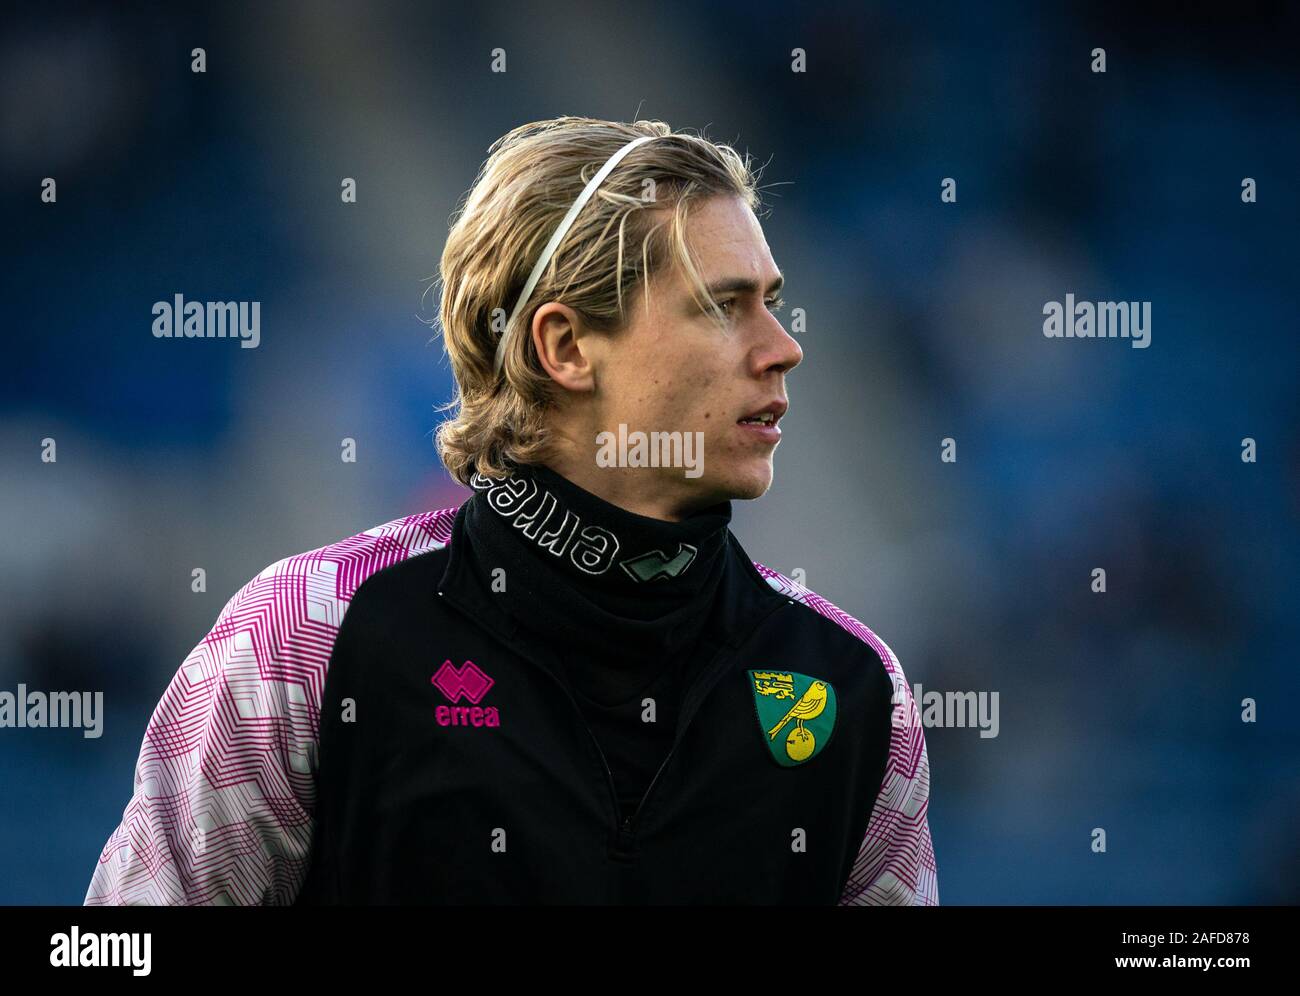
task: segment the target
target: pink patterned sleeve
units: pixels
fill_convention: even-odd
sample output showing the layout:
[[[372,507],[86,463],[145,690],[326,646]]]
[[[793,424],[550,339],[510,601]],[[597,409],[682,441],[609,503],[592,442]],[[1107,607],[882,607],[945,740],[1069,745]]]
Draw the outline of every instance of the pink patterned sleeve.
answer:
[[[845,906],[891,905],[938,905],[937,870],[928,821],[929,763],[921,720],[901,665],[891,649],[864,624],[807,588],[756,562],[755,567],[776,591],[813,609],[871,646],[884,664],[894,687],[890,747],[885,771],[865,832],[838,905]]]
[[[211,631],[188,655],[166,689],[147,726],[134,773],[134,791],[121,820],[103,848],[84,901],[86,905],[288,905],[297,897],[309,867],[315,805],[319,712],[327,666],[342,618],[359,584],[372,572],[447,541],[452,509],[406,517],[318,550],[277,561],[251,580],[225,605]]]
[[[899,662],[887,645],[863,626],[888,669],[894,687],[891,738],[885,775],[869,820],[867,829],[838,905],[938,905],[937,870],[928,822],[929,764],[923,729],[914,699]]]
[[[134,774],[134,791],[120,822],[104,847],[85,898],[86,905],[269,905],[289,903],[302,877],[309,852],[314,795],[312,775],[317,677],[302,659],[289,660],[276,605],[305,579],[293,577],[283,561],[258,575],[226,604],[210,633],[188,655],[163,694],[146,729]],[[328,646],[328,635],[322,628],[322,645]]]

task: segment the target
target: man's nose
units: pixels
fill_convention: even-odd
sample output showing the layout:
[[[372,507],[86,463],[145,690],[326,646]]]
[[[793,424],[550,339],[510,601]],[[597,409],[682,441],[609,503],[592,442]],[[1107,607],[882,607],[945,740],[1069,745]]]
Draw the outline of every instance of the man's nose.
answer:
[[[799,344],[786,330],[777,317],[769,312],[767,318],[767,339],[759,354],[760,373],[772,369],[788,372],[802,361],[803,353]]]

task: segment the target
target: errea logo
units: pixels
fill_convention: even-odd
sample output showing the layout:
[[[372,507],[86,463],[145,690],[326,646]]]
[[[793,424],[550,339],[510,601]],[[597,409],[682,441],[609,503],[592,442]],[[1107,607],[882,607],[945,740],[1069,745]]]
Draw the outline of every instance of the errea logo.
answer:
[[[458,669],[448,658],[431,678],[431,682],[453,705],[439,704],[435,710],[435,719],[440,726],[479,726],[500,727],[499,711],[493,706],[482,707],[478,704],[494,684],[494,680],[471,661],[467,661]],[[466,707],[456,704],[463,698],[472,704]]]

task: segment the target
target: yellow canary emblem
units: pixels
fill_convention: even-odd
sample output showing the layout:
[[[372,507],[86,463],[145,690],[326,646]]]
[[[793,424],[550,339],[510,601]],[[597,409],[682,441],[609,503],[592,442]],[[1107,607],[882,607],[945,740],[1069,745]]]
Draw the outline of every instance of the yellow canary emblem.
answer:
[[[836,715],[836,699],[833,687],[825,680],[793,672],[768,670],[750,670],[757,718],[774,761],[784,766],[796,766],[808,761],[823,749],[829,741],[834,728]]]

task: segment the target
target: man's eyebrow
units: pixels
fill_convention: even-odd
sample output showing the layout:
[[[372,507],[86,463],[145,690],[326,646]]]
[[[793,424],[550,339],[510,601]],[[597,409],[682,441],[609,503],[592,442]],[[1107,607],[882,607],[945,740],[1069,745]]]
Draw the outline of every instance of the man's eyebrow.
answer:
[[[738,277],[733,277],[722,279],[707,285],[706,289],[713,298],[725,293],[735,292],[753,293],[758,291],[759,287],[758,283],[750,278]],[[780,274],[770,282],[765,293],[770,295],[779,292],[783,286],[785,281],[784,275]]]

